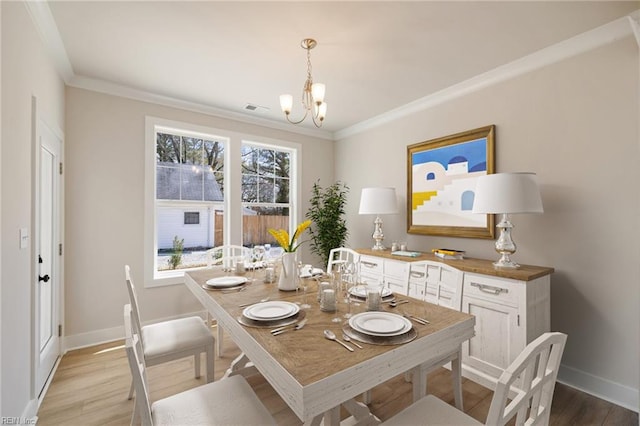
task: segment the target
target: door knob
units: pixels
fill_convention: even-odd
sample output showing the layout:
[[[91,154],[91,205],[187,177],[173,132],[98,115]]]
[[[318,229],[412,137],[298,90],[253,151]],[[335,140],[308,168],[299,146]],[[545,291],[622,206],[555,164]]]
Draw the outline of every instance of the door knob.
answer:
[[[45,283],[49,281],[50,278],[48,274],[43,277],[41,276],[38,277],[39,281],[44,281]]]

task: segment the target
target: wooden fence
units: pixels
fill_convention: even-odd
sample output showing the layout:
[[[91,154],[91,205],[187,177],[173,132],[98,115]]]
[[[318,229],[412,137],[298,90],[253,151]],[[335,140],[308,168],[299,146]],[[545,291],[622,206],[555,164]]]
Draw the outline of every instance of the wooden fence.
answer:
[[[268,243],[274,246],[277,244],[271,235],[267,230],[271,228],[278,229],[288,229],[289,216],[261,215],[243,215],[243,245],[250,247],[257,245],[262,245]],[[216,211],[215,222],[215,246],[222,245],[224,240],[223,230],[222,225],[224,217],[224,212],[220,211]]]

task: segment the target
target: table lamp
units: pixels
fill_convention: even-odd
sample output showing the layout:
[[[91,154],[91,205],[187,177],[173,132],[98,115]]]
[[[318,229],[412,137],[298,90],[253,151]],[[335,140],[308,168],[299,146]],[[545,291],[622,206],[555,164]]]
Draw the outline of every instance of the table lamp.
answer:
[[[382,227],[382,220],[379,215],[390,214],[394,214],[398,212],[397,199],[396,197],[395,188],[385,187],[377,187],[375,188],[363,188],[361,194],[359,214],[375,214],[376,218],[374,222],[374,232],[372,236],[375,241],[375,245],[371,248],[374,250],[384,250],[385,248],[382,243],[384,237]]]
[[[511,237],[511,230],[513,226],[510,220],[510,214],[523,213],[543,213],[543,208],[535,173],[504,173],[492,174],[479,177],[476,184],[472,213],[501,214],[501,219],[497,226],[500,230],[500,234],[495,244],[495,249],[502,257],[494,264],[494,268],[519,268],[518,264],[511,260],[510,256],[516,252],[516,246]]]

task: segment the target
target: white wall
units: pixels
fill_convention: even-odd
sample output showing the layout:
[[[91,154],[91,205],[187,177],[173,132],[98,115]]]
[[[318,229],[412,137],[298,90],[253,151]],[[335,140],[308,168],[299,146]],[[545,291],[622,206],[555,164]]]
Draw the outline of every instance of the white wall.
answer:
[[[2,106],[1,185],[2,211],[0,227],[2,249],[1,256],[1,346],[2,350],[0,372],[1,378],[2,416],[17,416],[34,414],[26,412],[28,405],[33,405],[31,361],[30,357],[32,318],[32,272],[31,249],[19,249],[18,228],[28,228],[32,233],[32,158],[31,109],[32,96],[36,96],[40,110],[58,128],[64,129],[64,84],[57,74],[50,59],[43,49],[43,45],[22,2],[1,2],[2,60]]]
[[[551,266],[557,270],[552,277],[552,329],[569,334],[560,379],[638,411],[639,355],[640,237],[638,230],[640,214],[640,166],[638,121],[639,115],[639,80],[638,47],[632,36],[623,40],[505,81],[338,141],[336,145],[336,178],[348,183],[354,195],[347,207],[351,247],[371,246],[372,218],[365,220],[357,215],[359,192],[365,186],[395,186],[401,199],[401,214],[383,217],[386,240],[407,240],[410,249],[425,250],[442,246],[467,250],[469,257],[496,258],[492,241],[412,235],[406,235],[406,146],[415,143],[491,124],[496,124],[496,171],[532,171],[538,173],[545,211],[544,215],[519,215],[514,218],[514,239],[519,248],[514,258],[521,263]],[[353,167],[355,158],[367,167]]]
[[[146,220],[144,209],[144,169],[145,115],[253,135],[257,141],[262,137],[295,142],[302,145],[302,215],[307,210],[309,193],[314,181],[319,178],[324,186],[333,181],[333,142],[237,122],[200,114],[75,88],[67,88],[66,155],[66,255],[65,273],[66,341],[71,347],[122,336],[122,305],[127,302],[123,266],[129,263],[139,294],[143,319],[149,321],[181,315],[203,309],[184,286],[143,288],[143,226]]]

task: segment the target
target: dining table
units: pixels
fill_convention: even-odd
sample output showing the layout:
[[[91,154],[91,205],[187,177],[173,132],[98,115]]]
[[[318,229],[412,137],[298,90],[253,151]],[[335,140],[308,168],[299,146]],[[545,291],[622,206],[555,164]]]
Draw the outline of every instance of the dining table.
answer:
[[[414,402],[426,394],[426,372],[423,366],[431,366],[440,359],[445,363],[451,359],[451,354],[459,354],[452,362],[452,371],[456,380],[461,404],[461,389],[460,356],[462,343],[474,336],[475,316],[401,295],[393,295],[409,302],[392,308],[390,303],[382,303],[382,311],[426,319],[428,323],[411,321],[413,338],[405,343],[384,344],[357,342],[361,349],[352,342],[344,342],[354,350],[349,352],[343,345],[325,338],[324,331],[329,329],[341,340],[350,323],[344,316],[348,309],[352,315],[366,311],[365,302],[352,301],[348,306],[344,298],[338,297],[338,312],[327,312],[321,309],[317,296],[318,284],[325,279],[321,277],[305,279],[302,291],[280,291],[276,283],[264,283],[256,273],[248,275],[247,284],[231,290],[212,289],[206,284],[208,280],[230,274],[219,269],[202,269],[185,272],[185,284],[241,350],[241,354],[232,364],[226,375],[244,374],[243,369],[250,367],[262,375],[305,425],[335,425],[340,424],[340,408],[344,407],[351,416],[349,424],[367,425],[381,422],[370,411],[365,401],[355,399],[378,385],[403,373],[411,373]],[[247,307],[267,300],[290,302],[300,306],[304,303],[306,309],[300,308],[298,315],[306,320],[304,327],[298,330],[291,328],[279,335],[271,334],[273,327],[259,327],[248,325],[243,313]]]

